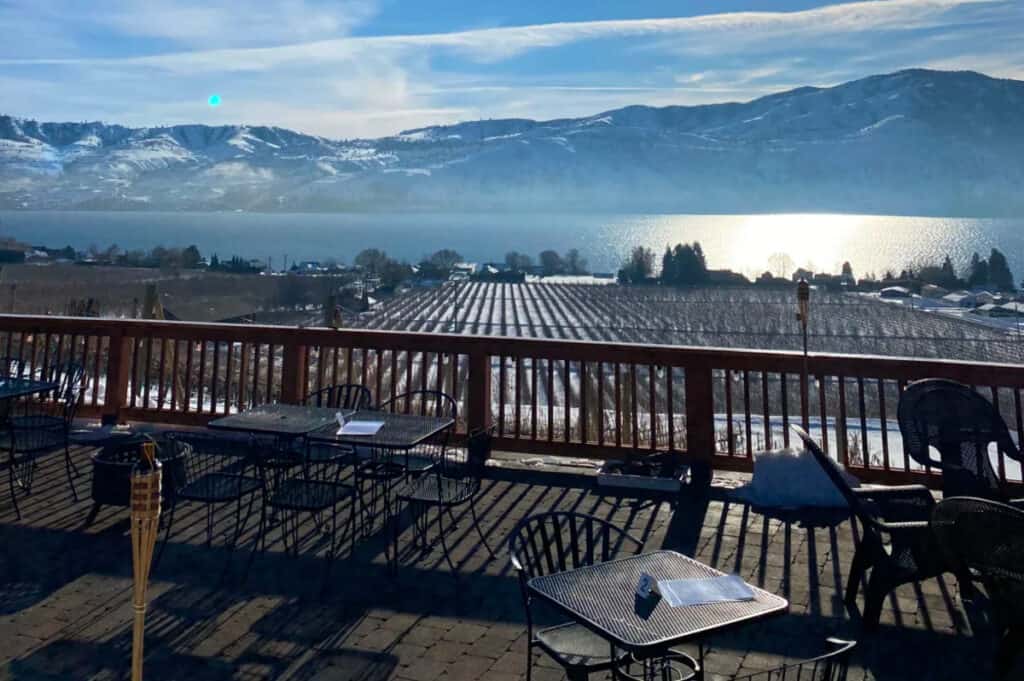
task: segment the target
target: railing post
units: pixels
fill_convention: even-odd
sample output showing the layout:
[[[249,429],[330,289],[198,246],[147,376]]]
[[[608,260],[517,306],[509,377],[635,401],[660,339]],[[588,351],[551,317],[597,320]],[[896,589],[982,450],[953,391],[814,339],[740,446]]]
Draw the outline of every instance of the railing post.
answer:
[[[121,409],[125,406],[128,396],[129,379],[131,375],[131,356],[134,340],[131,336],[126,335],[123,327],[112,332],[110,336],[103,411],[104,421],[116,423],[119,419]]]
[[[307,377],[306,346],[286,341],[283,346],[283,357],[280,399],[282,403],[291,404],[299,404],[305,396],[308,383]]]
[[[491,404],[491,375],[490,356],[486,351],[475,349],[469,353],[468,393],[466,405],[467,413],[466,417],[468,430],[483,429],[490,427],[492,419]]]
[[[709,365],[691,366],[685,366],[685,384],[687,451],[689,456],[709,462],[711,461],[715,450],[714,425],[714,403],[712,369]]]

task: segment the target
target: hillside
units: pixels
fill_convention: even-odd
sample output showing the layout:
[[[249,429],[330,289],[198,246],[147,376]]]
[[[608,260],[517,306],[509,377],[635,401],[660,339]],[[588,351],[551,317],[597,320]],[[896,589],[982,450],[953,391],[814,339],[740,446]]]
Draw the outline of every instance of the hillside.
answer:
[[[41,123],[0,115],[0,208],[218,210],[573,209],[695,212],[848,211],[897,214],[1014,215],[1024,210],[1024,82],[991,78],[977,73],[912,70],[861,79],[830,88],[800,88],[741,103],[654,108],[636,105],[583,118],[540,121],[522,119],[488,120],[411,130],[381,139],[336,141],[271,127],[194,125],[136,129],[100,123]]]

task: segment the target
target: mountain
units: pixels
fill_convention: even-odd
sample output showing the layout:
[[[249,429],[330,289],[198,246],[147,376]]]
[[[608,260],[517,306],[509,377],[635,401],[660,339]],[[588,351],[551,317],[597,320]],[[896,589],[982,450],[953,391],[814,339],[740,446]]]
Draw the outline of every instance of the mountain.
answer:
[[[607,210],[740,213],[763,211],[847,211],[900,214],[1021,215],[1024,203],[1024,83],[967,72],[916,70],[865,78],[829,88],[804,87],[742,103],[662,107],[632,106],[583,118],[537,121],[524,119],[486,120],[417,129],[378,139],[336,141],[274,127],[189,125],[136,129],[100,123],[42,123],[0,115],[0,208],[31,209],[293,210]]]

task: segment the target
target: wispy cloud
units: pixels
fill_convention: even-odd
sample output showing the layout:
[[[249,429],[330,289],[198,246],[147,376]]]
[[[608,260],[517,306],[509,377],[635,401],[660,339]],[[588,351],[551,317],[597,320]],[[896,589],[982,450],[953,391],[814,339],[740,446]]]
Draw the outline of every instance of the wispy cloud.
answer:
[[[10,38],[0,48],[5,111],[51,119],[101,118],[136,125],[186,122],[275,124],[330,136],[374,136],[412,127],[479,117],[523,116],[537,118],[583,115],[630,104],[692,104],[747,99],[798,85],[829,85],[856,77],[913,66],[977,69],[1008,76],[1024,73],[1024,58],[1014,42],[1024,30],[1019,0],[874,0],[826,5],[797,11],[737,11],[672,18],[555,22],[440,32],[388,34],[374,24],[376,0],[268,0],[241,12],[232,0],[106,0],[103,12],[77,0],[0,0],[0,31]],[[220,92],[226,104],[214,110],[204,104],[209,93]],[[43,31],[37,46],[25,38],[33,28]]]

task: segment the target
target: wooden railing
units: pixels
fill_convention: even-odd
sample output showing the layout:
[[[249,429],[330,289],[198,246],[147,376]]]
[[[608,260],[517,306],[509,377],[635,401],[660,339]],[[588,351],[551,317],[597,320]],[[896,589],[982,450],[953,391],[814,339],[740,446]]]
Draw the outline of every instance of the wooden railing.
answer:
[[[882,482],[935,481],[936,476],[904,456],[895,419],[899,393],[908,382],[925,377],[946,377],[976,386],[998,406],[1011,429],[1024,441],[1021,391],[1024,387],[1024,366],[864,356],[811,354],[806,360],[808,383],[803,387],[804,357],[796,353],[425,333],[30,316],[0,315],[0,353],[41,366],[72,360],[87,367],[83,414],[114,414],[123,419],[197,425],[252,404],[271,401],[299,402],[307,393],[336,382],[365,384],[378,402],[410,389],[440,389],[454,396],[459,405],[458,433],[490,424],[496,427],[499,448],[512,451],[590,458],[622,457],[631,452],[673,449],[711,459],[717,468],[750,469],[754,452],[790,444],[790,423],[806,425],[829,452],[863,479]],[[1022,481],[1019,464],[1001,457],[993,461],[1002,479],[1013,484]]]

